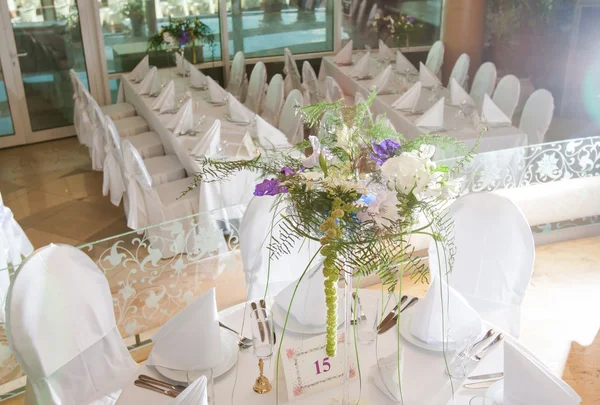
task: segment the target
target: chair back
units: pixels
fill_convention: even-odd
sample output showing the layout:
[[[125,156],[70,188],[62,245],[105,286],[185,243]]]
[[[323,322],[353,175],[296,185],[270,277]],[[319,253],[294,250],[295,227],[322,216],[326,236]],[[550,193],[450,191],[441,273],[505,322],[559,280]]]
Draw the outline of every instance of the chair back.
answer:
[[[549,127],[553,116],[554,108],[554,100],[552,95],[548,90],[542,89],[538,89],[530,95],[524,106],[520,124],[520,129],[527,134],[529,145],[531,145],[543,143],[545,134]]]
[[[445,47],[442,41],[438,40],[433,44],[428,53],[425,64],[427,68],[437,76],[439,77],[440,75],[444,57]]]
[[[325,95],[326,101],[330,102],[334,102],[340,100],[340,99],[344,100],[345,98],[344,94],[341,88],[335,79],[331,76],[327,76],[325,80]]]
[[[265,64],[262,62],[258,62],[253,69],[250,77],[247,95],[245,103],[245,106],[255,113],[260,115],[261,111],[260,111],[264,97],[265,91],[265,86],[267,78],[267,74]]]
[[[310,105],[319,103],[320,101],[318,86],[318,79],[316,74],[312,66],[308,61],[304,61],[302,68],[302,85],[304,89],[305,94],[309,96],[304,98]]]
[[[499,82],[493,94],[492,100],[503,112],[511,121],[519,101],[520,95],[520,81],[515,75],[505,75]]]
[[[238,51],[235,55],[232,64],[231,68],[229,81],[226,90],[242,101],[243,101],[243,95],[244,78],[246,77],[245,64],[245,56],[242,51]]]
[[[291,52],[288,48],[284,48],[284,67],[283,72],[285,76],[284,79],[284,89],[286,98],[292,90],[296,89],[301,90],[302,86],[301,77],[295,60]]]
[[[491,96],[494,90],[495,84],[496,84],[497,72],[495,65],[491,62],[486,62],[480,66],[475,75],[472,84],[470,95],[479,111],[481,110],[485,93],[486,94]]]
[[[303,99],[302,94],[299,90],[295,89],[288,96],[283,107],[278,128],[280,130],[286,135],[290,144],[294,145],[300,142],[304,139],[303,125],[301,116],[296,114],[296,106],[303,106]]]
[[[453,68],[451,73],[450,78],[454,78],[461,86],[461,87],[466,88],[468,83],[468,74],[470,63],[470,58],[468,54],[464,53],[459,56]]]
[[[262,117],[275,127],[277,127],[284,101],[284,89],[283,78],[281,74],[275,74],[271,80],[268,87],[264,103]]]
[[[152,191],[152,179],[139,153],[130,141],[124,140],[121,146],[123,154],[124,180],[129,202],[128,206],[127,221],[128,227],[132,229],[140,229],[150,225],[147,208],[144,196],[144,190]]]

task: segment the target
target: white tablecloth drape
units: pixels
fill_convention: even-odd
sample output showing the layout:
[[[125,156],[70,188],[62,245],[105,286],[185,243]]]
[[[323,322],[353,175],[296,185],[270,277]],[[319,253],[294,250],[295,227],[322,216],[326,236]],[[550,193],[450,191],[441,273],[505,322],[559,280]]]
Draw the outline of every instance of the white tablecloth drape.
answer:
[[[386,114],[398,132],[402,134],[408,139],[413,139],[426,132],[416,126],[413,122],[420,116],[410,116],[392,108],[391,104],[400,97],[401,93],[397,93],[380,95],[375,99],[371,108],[374,114]],[[323,80],[328,76],[334,77],[346,95],[354,95],[357,91],[366,96],[370,94],[373,80],[356,80],[348,75],[354,66],[339,66],[334,63],[333,57],[324,57],[319,74],[319,79]],[[527,145],[527,135],[514,127],[502,127],[500,128],[491,128],[484,134],[477,151],[484,152],[517,147]],[[478,130],[474,126],[471,120],[457,118],[458,107],[446,105],[444,115],[444,127],[447,131],[440,133],[456,138],[470,148],[474,146],[479,134]],[[417,110],[425,110],[434,104],[428,100],[432,94],[431,90],[424,88],[421,93]],[[371,57],[370,73],[374,77],[382,70],[382,66],[377,64],[376,58]],[[397,81],[397,75],[393,74],[388,85],[388,90],[395,91],[400,89],[400,85]],[[448,90],[444,88],[440,91],[440,95],[445,96],[448,104],[450,100]],[[437,154],[436,159],[450,158],[454,157],[449,154]],[[354,55],[353,60],[357,61],[361,55]]]

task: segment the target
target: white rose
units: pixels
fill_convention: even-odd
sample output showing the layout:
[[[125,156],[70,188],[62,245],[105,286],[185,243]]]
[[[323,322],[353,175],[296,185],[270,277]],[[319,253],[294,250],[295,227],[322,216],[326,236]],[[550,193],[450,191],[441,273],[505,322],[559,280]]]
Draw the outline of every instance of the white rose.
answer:
[[[166,32],[164,32],[163,35],[163,39],[165,43],[169,46],[173,46],[175,43],[175,39],[170,33]]]
[[[404,152],[399,156],[388,159],[381,167],[382,177],[387,181],[389,186],[400,191],[405,194],[413,191],[414,195],[418,198],[426,188],[430,181],[431,173],[426,165],[416,154],[409,152]]]

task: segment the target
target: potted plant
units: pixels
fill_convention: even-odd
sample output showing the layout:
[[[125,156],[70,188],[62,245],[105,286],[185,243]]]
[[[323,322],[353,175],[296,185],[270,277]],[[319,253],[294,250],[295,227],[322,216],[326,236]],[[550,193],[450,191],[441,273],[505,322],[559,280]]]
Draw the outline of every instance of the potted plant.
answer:
[[[207,43],[211,51],[214,60],[214,55],[215,41],[213,32],[207,25],[201,22],[199,18],[179,19],[171,19],[170,17],[168,24],[161,29],[158,33],[150,37],[148,41],[148,51],[172,50],[177,49],[191,57],[192,63],[195,64],[203,60],[203,43]]]
[[[143,36],[143,25],[145,18],[144,9],[142,3],[139,1],[128,1],[123,7],[121,11],[122,15],[126,18],[129,18],[131,22],[132,34],[135,37],[139,37]]]

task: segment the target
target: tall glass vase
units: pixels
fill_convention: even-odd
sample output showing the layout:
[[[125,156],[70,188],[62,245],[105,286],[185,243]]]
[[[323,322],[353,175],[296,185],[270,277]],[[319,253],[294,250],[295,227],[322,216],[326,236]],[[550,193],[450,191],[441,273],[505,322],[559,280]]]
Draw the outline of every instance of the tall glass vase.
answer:
[[[352,330],[352,314],[351,305],[353,305],[352,292],[352,273],[346,264],[344,267],[344,295],[343,299],[344,311],[344,341],[343,345],[344,349],[344,370],[343,389],[341,405],[350,405],[350,385],[349,376],[351,364],[350,362],[351,354],[350,350],[353,350],[351,340],[353,335]]]

